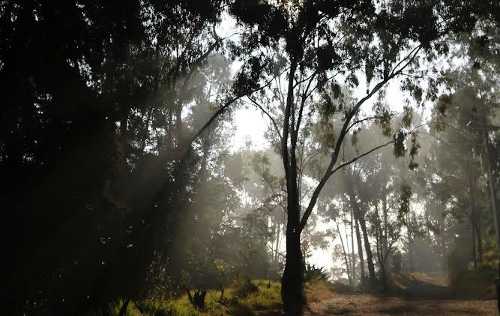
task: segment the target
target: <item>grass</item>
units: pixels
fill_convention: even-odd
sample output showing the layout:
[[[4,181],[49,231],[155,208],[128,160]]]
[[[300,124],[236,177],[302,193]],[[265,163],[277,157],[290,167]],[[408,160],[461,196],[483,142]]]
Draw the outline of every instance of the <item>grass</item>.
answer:
[[[425,299],[394,295],[381,295],[352,292],[338,291],[336,285],[320,280],[316,280],[306,284],[306,292],[308,305],[306,311],[308,315],[324,316],[329,315],[360,315],[364,316],[379,315],[427,315],[431,316],[452,315],[494,315],[496,305],[495,301],[431,298]],[[224,316],[228,315],[239,316],[272,316],[281,315],[280,283],[271,281],[269,288],[269,280],[252,280],[253,286],[241,282],[225,289],[225,299],[220,303],[220,292],[214,290],[207,293],[205,310],[200,311],[195,309],[190,303],[186,295],[165,299],[148,300],[136,303],[130,303],[127,314],[129,316]],[[399,281],[424,279],[431,285],[441,284],[441,279],[436,280],[418,275],[411,275]],[[122,302],[118,302],[115,306],[113,315],[117,315]],[[138,306],[144,313],[139,312]]]
[[[257,290],[251,292],[246,295],[239,289],[243,284],[237,284],[225,290],[224,296],[224,300],[220,302],[220,292],[213,290],[207,292],[205,309],[200,311],[193,307],[189,301],[187,294],[168,299],[155,299],[129,304],[126,316],[214,316],[236,315],[241,316],[272,315],[277,310],[281,309],[280,286],[279,282],[270,282],[270,288],[268,280],[255,280],[251,282],[256,286]],[[113,314],[117,316],[121,301],[115,305]],[[144,312],[143,314],[139,310]]]

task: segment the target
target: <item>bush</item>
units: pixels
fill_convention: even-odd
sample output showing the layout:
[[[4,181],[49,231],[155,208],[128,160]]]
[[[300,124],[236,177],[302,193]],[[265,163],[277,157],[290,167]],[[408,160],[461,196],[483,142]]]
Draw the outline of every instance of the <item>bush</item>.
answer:
[[[248,279],[245,279],[243,282],[238,285],[235,291],[235,296],[242,298],[249,296],[249,295],[259,291],[259,288]]]
[[[315,280],[327,280],[328,278],[328,274],[324,268],[322,267],[317,267],[314,265],[306,264],[305,267],[304,274],[304,278],[306,282],[309,282]]]
[[[452,290],[455,297],[464,298],[471,298],[482,299],[495,298],[496,289],[495,288],[494,281],[497,275],[495,270],[484,268],[474,271],[463,271],[455,275],[450,278],[450,287]]]

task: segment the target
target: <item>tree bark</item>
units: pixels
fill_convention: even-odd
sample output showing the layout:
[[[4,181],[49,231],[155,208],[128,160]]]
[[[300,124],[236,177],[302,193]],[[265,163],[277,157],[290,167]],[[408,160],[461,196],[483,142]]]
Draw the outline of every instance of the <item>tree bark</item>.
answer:
[[[373,255],[371,249],[367,231],[366,222],[363,216],[359,216],[359,220],[363,236],[367,258],[367,262],[369,275],[369,285],[373,288],[375,287],[376,283],[375,268],[374,270]]]
[[[352,286],[352,278],[350,270],[350,266],[348,258],[348,254],[347,254],[346,250],[340,229],[338,224],[336,220],[335,222],[337,227],[337,232],[338,232],[341,243],[342,250],[346,268],[349,285]]]
[[[350,230],[351,236],[351,254],[352,270],[352,274],[353,280],[356,280],[356,259],[355,252],[354,237],[354,233],[355,219],[354,212],[355,211],[351,210]]]
[[[304,284],[304,273],[303,258],[300,240],[300,234],[298,230],[298,221],[289,218],[287,223],[286,240],[286,260],[285,269],[282,278],[282,285],[281,294],[283,302],[283,306],[285,315],[296,316],[301,316],[303,313],[303,307],[305,303]],[[298,210],[293,210],[294,205],[289,205],[289,215],[298,214]]]
[[[304,266],[300,236],[301,231],[300,226],[300,206],[297,177],[296,145],[297,141],[297,137],[294,124],[295,120],[294,105],[294,78],[297,67],[297,61],[292,58],[290,69],[288,76],[288,88],[282,137],[281,152],[285,174],[287,193],[287,212],[286,241],[286,254],[285,269],[282,278],[282,284],[281,293],[284,313],[288,316],[301,316],[303,313],[303,307],[305,303],[304,284]],[[290,148],[287,146],[290,138]]]
[[[477,209],[475,197],[475,188],[473,176],[470,172],[467,177],[468,177],[468,188],[470,200],[469,199],[470,207],[470,218],[472,229],[472,245],[473,257],[474,269],[477,269],[482,259],[482,245],[480,224],[480,210]]]
[[[474,223],[474,221],[471,217],[471,237],[472,244],[471,242],[472,248],[472,254],[474,270],[477,270],[478,264],[477,266],[477,261],[476,242],[476,237],[475,239],[476,233],[476,227]],[[471,216],[472,218],[472,215]]]
[[[368,236],[367,228],[365,219],[358,204],[353,195],[352,191],[349,198],[352,206],[355,212],[354,213],[361,227],[363,238],[367,259],[369,286],[373,288],[375,287],[376,279],[373,259],[373,255],[370,244]]]
[[[477,217],[476,237],[477,241],[477,247],[478,261],[479,265],[481,265],[483,261],[483,250],[482,243],[481,222],[481,214],[479,213]]]
[[[366,281],[364,256],[363,251],[361,236],[359,225],[359,220],[357,219],[355,220],[356,240],[357,238],[358,253],[360,261],[360,270],[361,284],[364,285]]]

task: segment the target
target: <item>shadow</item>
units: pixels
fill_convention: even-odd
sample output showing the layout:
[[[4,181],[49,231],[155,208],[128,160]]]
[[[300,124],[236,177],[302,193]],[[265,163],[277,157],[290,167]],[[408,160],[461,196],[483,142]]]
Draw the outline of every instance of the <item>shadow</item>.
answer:
[[[397,275],[395,277],[397,285],[390,291],[386,294],[400,296],[413,299],[453,299],[454,296],[451,290],[446,286],[440,285],[423,280],[415,277],[411,275]]]

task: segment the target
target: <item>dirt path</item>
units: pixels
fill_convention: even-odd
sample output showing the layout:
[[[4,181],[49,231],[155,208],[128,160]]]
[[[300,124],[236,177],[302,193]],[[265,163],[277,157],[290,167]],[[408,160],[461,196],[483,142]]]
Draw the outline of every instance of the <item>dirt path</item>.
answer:
[[[492,300],[439,300],[417,299],[408,299],[396,297],[384,297],[365,294],[335,294],[333,298],[320,302],[314,302],[309,304],[309,308],[308,315],[315,316],[338,315],[360,315],[364,316],[387,315],[423,316],[468,315],[474,316],[489,315],[496,315],[496,302]]]

